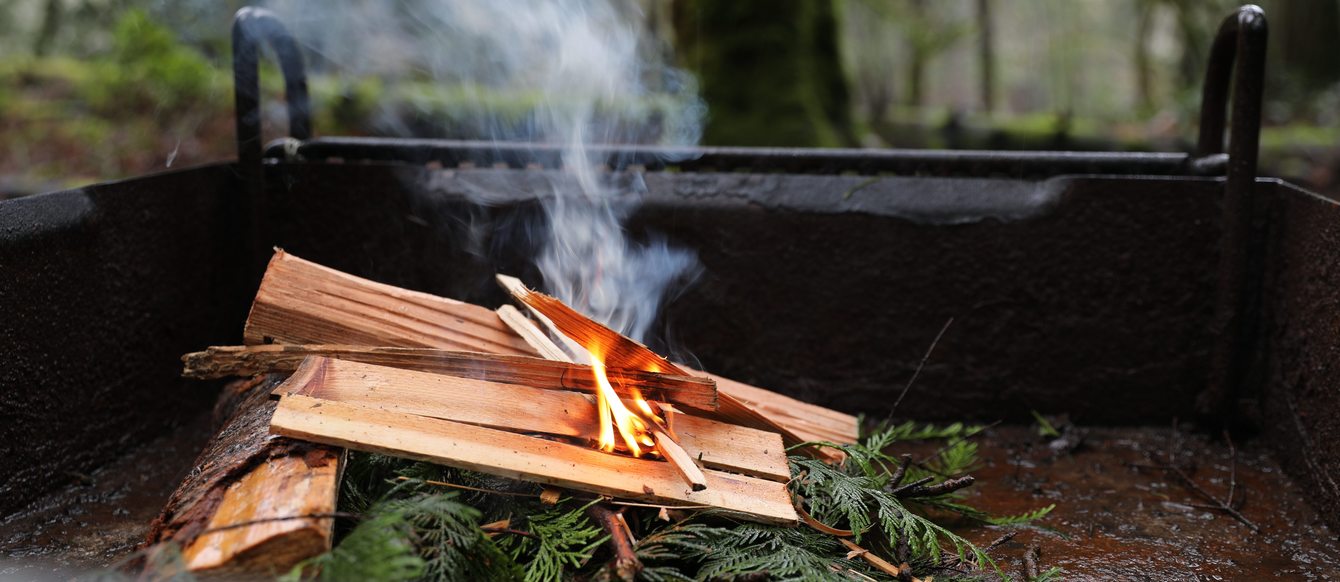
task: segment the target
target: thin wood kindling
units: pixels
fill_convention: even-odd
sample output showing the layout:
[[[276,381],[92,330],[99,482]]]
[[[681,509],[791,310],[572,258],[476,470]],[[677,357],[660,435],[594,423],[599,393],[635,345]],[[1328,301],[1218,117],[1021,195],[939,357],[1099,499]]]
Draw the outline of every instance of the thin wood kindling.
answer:
[[[538,433],[575,438],[593,442],[598,438],[599,427],[595,406],[586,396],[572,392],[549,390],[413,371],[320,357],[311,357],[283,384],[274,391],[279,396],[294,394],[524,433]],[[789,467],[780,437],[776,434],[681,414],[675,423],[682,463],[698,459],[707,467],[777,481],[789,480]]]
[[[322,356],[398,368],[556,390],[571,390],[592,393],[597,389],[592,367],[533,357],[452,351],[427,348],[374,347],[333,345],[275,345],[222,346],[184,355],[184,376],[205,379],[262,373],[294,371],[308,356]],[[625,396],[631,395],[627,387],[636,386],[657,400],[702,410],[713,410],[718,406],[715,385],[712,380],[693,376],[674,376],[613,367],[606,372],[615,390]]]
[[[601,346],[606,364],[610,366],[661,372],[677,375],[688,375],[688,372],[639,343],[585,316],[553,297],[531,290],[514,277],[498,275],[497,280],[515,299],[544,316],[563,334],[582,346]],[[833,450],[812,446],[800,446],[808,440],[781,423],[759,412],[727,393],[718,391],[718,409],[710,416],[724,421],[778,433],[788,447],[798,447],[800,451],[821,458],[837,459]]]

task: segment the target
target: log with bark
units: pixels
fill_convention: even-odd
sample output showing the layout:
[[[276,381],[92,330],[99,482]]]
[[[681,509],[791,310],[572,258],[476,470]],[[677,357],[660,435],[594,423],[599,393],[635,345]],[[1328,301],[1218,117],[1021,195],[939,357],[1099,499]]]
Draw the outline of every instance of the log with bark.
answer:
[[[171,542],[180,549],[185,566],[191,571],[223,574],[231,576],[282,574],[304,559],[328,550],[331,542],[342,453],[337,448],[270,435],[269,424],[276,405],[269,394],[284,377],[266,376],[229,384],[222,399],[223,427],[200,454],[192,471],[174,493],[150,529],[145,546],[158,549]]]

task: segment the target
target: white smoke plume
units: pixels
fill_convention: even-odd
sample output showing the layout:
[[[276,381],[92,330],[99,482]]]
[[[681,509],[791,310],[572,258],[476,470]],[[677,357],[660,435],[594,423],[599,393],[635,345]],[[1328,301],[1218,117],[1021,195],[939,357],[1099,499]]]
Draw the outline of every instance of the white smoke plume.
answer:
[[[348,73],[430,78],[469,103],[479,131],[493,140],[541,142],[562,147],[565,179],[553,181],[552,192],[540,193],[549,219],[543,250],[536,260],[548,291],[583,312],[632,337],[645,340],[667,290],[695,276],[697,257],[655,238],[641,243],[628,239],[622,222],[637,201],[638,193],[619,190],[588,149],[596,144],[696,145],[705,111],[691,77],[666,63],[668,51],[649,32],[644,7],[655,7],[655,3],[606,0],[404,0],[397,2],[342,2],[334,4],[287,1],[267,3],[323,61]],[[518,101],[528,113],[517,118]]]

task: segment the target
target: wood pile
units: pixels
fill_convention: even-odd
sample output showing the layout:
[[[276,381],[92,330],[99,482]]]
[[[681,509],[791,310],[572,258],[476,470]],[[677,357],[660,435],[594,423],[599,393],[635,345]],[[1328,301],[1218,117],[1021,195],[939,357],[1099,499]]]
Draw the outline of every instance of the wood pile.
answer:
[[[245,326],[242,346],[213,347],[184,356],[185,376],[204,379],[246,375],[264,379],[240,384],[240,404],[161,515],[148,542],[176,541],[191,571],[278,573],[330,547],[342,452],[347,449],[387,454],[620,499],[694,508],[711,507],[738,518],[772,524],[794,524],[799,520],[788,490],[788,449],[821,457],[832,449],[804,446],[805,441],[855,442],[858,425],[854,417],[679,365],[509,277],[498,278],[527,313],[508,305],[496,310],[361,279],[276,250],[261,284]]]

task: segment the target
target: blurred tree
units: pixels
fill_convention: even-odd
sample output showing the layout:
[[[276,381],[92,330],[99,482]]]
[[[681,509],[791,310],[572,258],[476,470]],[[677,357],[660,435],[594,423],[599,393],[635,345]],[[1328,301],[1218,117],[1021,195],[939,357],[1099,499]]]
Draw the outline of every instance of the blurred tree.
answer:
[[[684,66],[695,72],[710,113],[703,141],[716,145],[789,146],[854,146],[848,88],[838,51],[835,0],[676,0],[673,9],[678,52]]]
[[[946,3],[927,0],[867,0],[881,8],[882,14],[901,29],[907,44],[908,62],[905,104],[918,107],[926,105],[926,71],[932,60],[954,46],[972,30],[971,24],[957,20],[948,12]]]
[[[1153,61],[1150,48],[1157,5],[1157,0],[1138,0],[1135,4],[1136,18],[1136,31],[1134,41],[1134,51],[1133,62],[1136,77],[1138,110],[1143,115],[1147,115],[1155,110]]]
[[[1270,9],[1271,49],[1277,56],[1277,61],[1298,87],[1309,91],[1323,88],[1340,80],[1340,51],[1336,51],[1335,42],[1340,36],[1340,3],[1335,0],[1278,0],[1267,4],[1266,9]]]
[[[64,0],[47,0],[43,13],[42,24],[34,41],[33,50],[34,55],[41,57],[48,54],[59,30],[64,13]]]
[[[983,110],[989,113],[995,110],[996,104],[996,63],[994,37],[992,19],[992,0],[977,0],[976,7],[976,24],[978,37],[979,81]]]

